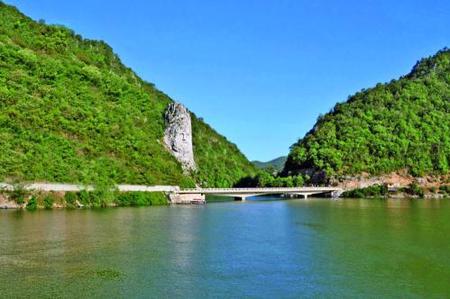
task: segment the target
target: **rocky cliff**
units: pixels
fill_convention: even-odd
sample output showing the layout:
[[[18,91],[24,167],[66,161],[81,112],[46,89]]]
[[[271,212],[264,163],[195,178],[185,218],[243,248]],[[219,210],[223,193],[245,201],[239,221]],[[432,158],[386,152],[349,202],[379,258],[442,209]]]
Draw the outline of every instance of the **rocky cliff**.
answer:
[[[164,135],[164,143],[177,160],[181,163],[182,167],[185,172],[189,172],[196,169],[194,158],[192,142],[192,136],[191,117],[189,112],[186,107],[179,103],[170,103],[165,114],[165,119],[166,127]]]

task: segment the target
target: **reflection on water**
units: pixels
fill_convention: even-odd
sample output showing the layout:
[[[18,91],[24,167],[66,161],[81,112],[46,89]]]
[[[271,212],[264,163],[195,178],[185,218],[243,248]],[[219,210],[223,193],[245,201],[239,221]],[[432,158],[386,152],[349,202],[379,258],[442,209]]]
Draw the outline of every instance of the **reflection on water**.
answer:
[[[266,199],[243,202],[219,202],[201,206],[191,206],[105,209],[101,210],[64,210],[30,212],[0,211],[0,276],[2,297],[192,297],[283,297],[314,296],[388,296],[407,297],[414,296],[445,297],[449,295],[450,259],[448,255],[450,224],[450,200],[344,200],[334,201],[322,199],[302,200],[272,200]]]

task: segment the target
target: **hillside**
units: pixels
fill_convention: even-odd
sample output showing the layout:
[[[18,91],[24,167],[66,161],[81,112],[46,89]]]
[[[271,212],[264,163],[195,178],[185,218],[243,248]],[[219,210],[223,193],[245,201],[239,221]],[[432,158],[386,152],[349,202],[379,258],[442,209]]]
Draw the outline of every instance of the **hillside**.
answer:
[[[139,78],[133,71],[122,64],[119,58],[105,42],[85,39],[63,26],[47,25],[42,22],[36,22],[20,13],[16,8],[0,3],[0,180],[75,182],[105,182],[147,184],[166,184],[192,186],[196,183],[205,183],[210,186],[230,186],[243,176],[253,174],[254,168],[237,147],[193,115],[194,154],[199,171],[191,175],[183,175],[180,165],[164,147],[162,141],[164,130],[164,112],[171,99],[152,85]]]
[[[272,168],[273,169],[276,171],[280,171],[283,170],[287,158],[286,156],[282,156],[266,162],[256,161],[252,161],[252,162],[257,168],[262,169]]]
[[[377,175],[402,170],[414,176],[421,176],[429,174],[448,174],[450,164],[450,50],[444,48],[434,56],[420,60],[408,75],[384,84],[378,84],[372,88],[358,92],[343,103],[339,103],[328,113],[320,117],[310,132],[291,147],[287,162],[283,174],[307,173],[323,180],[333,177],[366,173]]]

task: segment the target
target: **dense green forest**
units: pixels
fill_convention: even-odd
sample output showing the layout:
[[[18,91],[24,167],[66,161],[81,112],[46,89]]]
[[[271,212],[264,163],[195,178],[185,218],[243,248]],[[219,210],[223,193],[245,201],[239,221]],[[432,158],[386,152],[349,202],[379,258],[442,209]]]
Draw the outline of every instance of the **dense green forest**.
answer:
[[[236,145],[228,141],[225,137],[218,134],[207,124],[200,120],[194,115],[192,119],[193,139],[193,143],[195,158],[197,164],[198,172],[195,179],[203,186],[216,187],[227,187],[232,186],[242,178],[256,173],[255,167],[249,162],[245,156],[240,153]]]
[[[203,183],[209,186],[231,186],[242,177],[254,174],[254,167],[237,148],[193,115],[194,152],[199,171],[191,175],[184,175],[180,165],[164,147],[162,140],[164,129],[164,112],[171,99],[152,85],[139,78],[133,71],[122,64],[119,58],[106,43],[82,38],[71,30],[59,25],[47,25],[42,21],[36,22],[20,13],[16,8],[0,3],[0,180],[98,183],[168,184],[186,186],[192,186],[196,183]]]
[[[256,161],[252,161],[252,162],[257,168],[262,169],[267,169],[274,172],[278,172],[282,170],[283,170],[287,158],[286,156],[282,156],[277,158],[276,158],[266,162]]]
[[[363,172],[374,174],[382,174],[404,169],[414,176],[421,176],[427,174],[448,174],[450,165],[450,50],[444,48],[434,56],[420,60],[408,75],[384,84],[378,84],[373,88],[361,91],[352,96],[344,103],[339,103],[326,115],[320,116],[312,130],[292,146],[283,173],[287,174],[308,173],[325,181],[333,177],[359,174]]]

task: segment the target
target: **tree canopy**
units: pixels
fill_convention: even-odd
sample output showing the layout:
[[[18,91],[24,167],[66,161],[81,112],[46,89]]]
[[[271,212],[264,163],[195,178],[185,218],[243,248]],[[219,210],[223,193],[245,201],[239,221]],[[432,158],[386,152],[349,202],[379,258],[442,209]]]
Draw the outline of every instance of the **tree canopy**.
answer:
[[[327,178],[359,174],[363,172],[371,174],[382,174],[404,169],[414,176],[421,176],[427,174],[445,174],[449,172],[450,162],[450,50],[445,48],[433,56],[419,61],[408,75],[384,84],[378,84],[372,88],[358,92],[343,103],[339,103],[328,113],[319,117],[312,130],[292,146],[283,172],[285,175],[298,173],[323,174],[322,178]]]
[[[0,2],[0,180],[11,179],[34,181],[130,183],[139,184],[166,184],[192,186],[197,183],[206,183],[210,186],[230,186],[243,176],[253,174],[254,168],[238,148],[193,115],[194,154],[200,171],[191,175],[184,175],[180,165],[164,147],[162,140],[164,129],[164,112],[171,99],[152,84],[141,79],[130,69],[121,63],[119,58],[105,42],[85,39],[66,27],[36,22],[20,13],[17,9]]]

